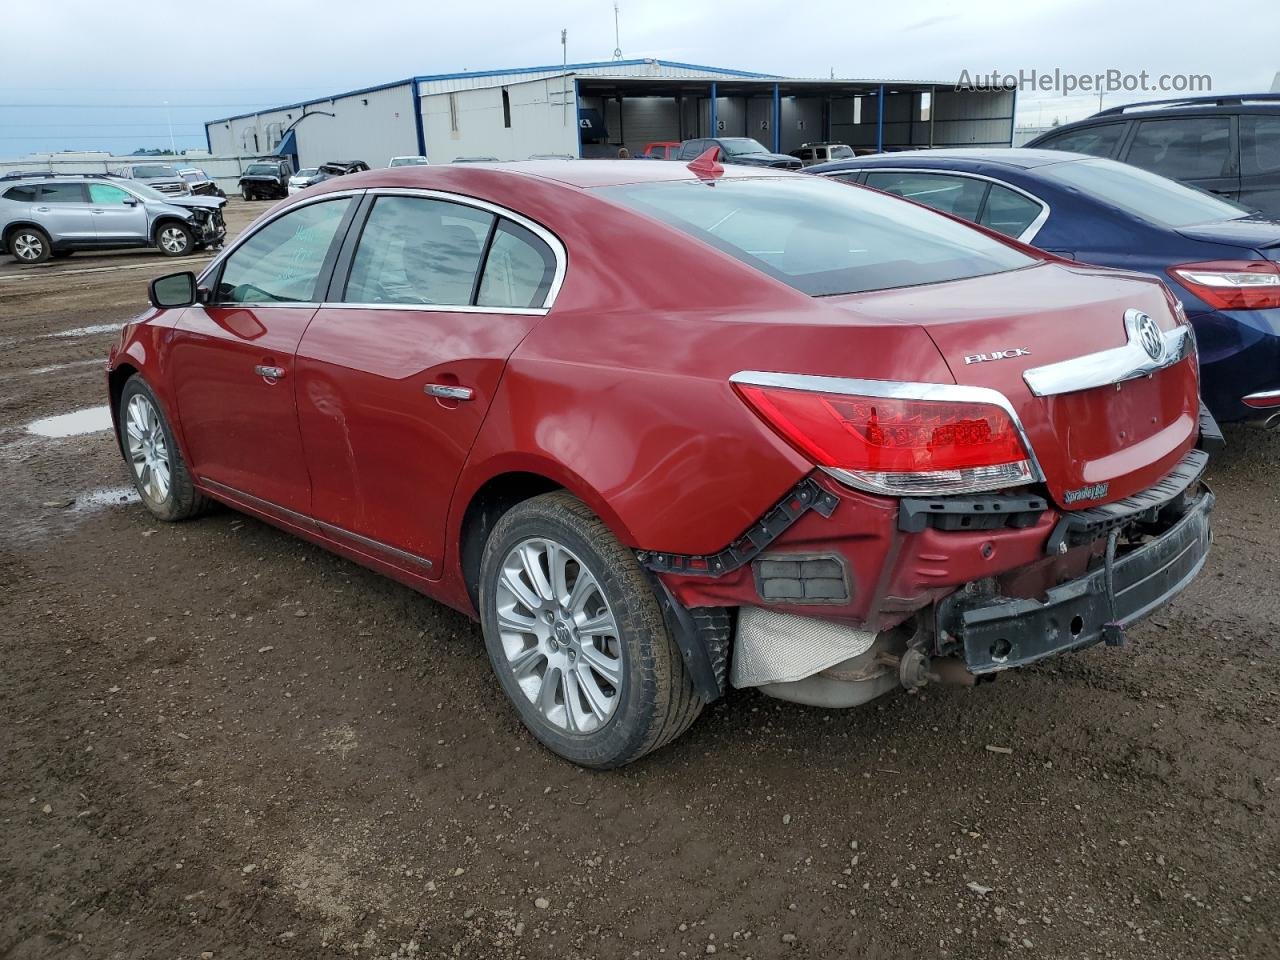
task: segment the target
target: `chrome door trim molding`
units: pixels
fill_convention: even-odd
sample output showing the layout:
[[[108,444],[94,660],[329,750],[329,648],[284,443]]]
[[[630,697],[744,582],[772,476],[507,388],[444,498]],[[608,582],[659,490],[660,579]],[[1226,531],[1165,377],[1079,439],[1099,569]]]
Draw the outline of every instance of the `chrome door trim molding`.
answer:
[[[302,527],[313,526],[320,532],[339,539],[344,539],[428,570],[432,569],[434,563],[428,559],[296,511],[279,505],[217,481],[201,476],[198,481],[204,487],[242,501],[266,514],[273,514],[289,520]]]
[[[1051,214],[1051,208],[1048,203],[1025,189],[995,177],[981,174],[928,167],[913,167],[863,166],[842,170],[835,170],[819,174],[825,177],[862,173],[868,174],[876,172],[933,174],[966,178],[983,181],[1004,187],[1025,197],[1041,207],[1041,213],[1015,239],[1020,242],[1030,244]],[[864,182],[860,185],[876,189],[880,189]],[[987,229],[994,229],[971,221],[965,220]]]
[[[363,302],[347,302],[327,301],[310,306],[328,309],[342,309],[389,310],[419,312],[428,312],[465,313],[495,315],[517,315],[544,316],[549,312],[548,308],[525,308],[434,304],[381,303]]]
[[[1024,446],[1031,464],[1034,481],[1043,481],[1045,477],[1024,427],[1010,400],[1000,391],[990,388],[965,385],[834,377],[758,371],[740,371],[729,378],[731,383],[838,394],[846,394],[894,399],[980,403],[996,406],[1008,415]]]
[[[1189,355],[1194,350],[1194,335],[1189,325],[1179,324],[1174,329],[1161,331],[1161,354],[1154,358],[1142,344],[1139,327],[1141,319],[1148,316],[1142,311],[1129,308],[1124,315],[1127,342],[1121,346],[1025,370],[1022,377],[1034,396],[1048,397],[1105,386],[1153,374],[1176,364]]]

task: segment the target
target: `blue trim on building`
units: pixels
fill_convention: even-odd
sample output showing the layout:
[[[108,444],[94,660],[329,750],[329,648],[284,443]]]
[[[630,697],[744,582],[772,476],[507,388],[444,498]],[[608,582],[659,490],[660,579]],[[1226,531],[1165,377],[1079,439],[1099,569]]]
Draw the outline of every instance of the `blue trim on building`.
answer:
[[[708,136],[714,138],[718,136],[718,123],[717,84],[713,80],[710,85],[710,100],[709,129]]]
[[[424,122],[421,110],[421,100],[419,82],[415,79],[412,84],[413,98],[413,106],[417,141],[419,156],[427,157]]]
[[[772,98],[773,106],[772,124],[773,134],[773,144],[772,149],[775,154],[780,152],[780,96],[779,83],[773,84],[773,94]]]
[[[883,153],[885,87],[883,83],[879,87],[877,114],[877,153]]]
[[[576,132],[577,152],[578,157],[582,159],[582,139],[581,132],[582,128],[579,115],[580,104],[578,84],[576,76],[574,79],[574,120]]]
[[[458,79],[480,78],[496,76],[533,73],[574,71],[588,68],[641,66],[650,64],[676,69],[687,69],[719,74],[732,77],[763,79],[775,79],[777,75],[751,72],[725,68],[656,59],[641,58],[615,61],[600,61],[481,71],[458,72],[414,77],[418,82]]]

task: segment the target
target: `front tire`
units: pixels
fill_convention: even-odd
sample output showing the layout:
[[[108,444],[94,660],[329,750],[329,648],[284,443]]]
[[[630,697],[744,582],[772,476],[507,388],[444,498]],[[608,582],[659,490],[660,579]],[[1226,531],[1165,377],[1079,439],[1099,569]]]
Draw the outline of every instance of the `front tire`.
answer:
[[[184,225],[174,221],[161,223],[156,232],[156,246],[164,256],[179,257],[190,253],[194,245],[194,237],[192,231]]]
[[[47,232],[35,227],[20,227],[10,235],[8,246],[9,252],[17,261],[27,264],[35,264],[47,261],[52,256],[52,244]]]
[[[242,188],[242,199],[245,201],[251,201],[255,199],[255,195],[250,191],[246,188]]]
[[[694,691],[679,650],[669,632],[652,587],[634,556],[581,501],[564,491],[524,500],[501,517],[487,541],[481,561],[479,604],[486,647],[500,683],[528,730],[554,753],[585,767],[608,769],[624,765],[675,739],[689,727],[705,705]]]
[[[145,507],[158,519],[168,522],[182,521],[196,516],[207,508],[208,500],[195,489],[191,476],[158,401],[150,387],[137,373],[124,384],[119,403],[118,414],[122,446],[134,485]]]

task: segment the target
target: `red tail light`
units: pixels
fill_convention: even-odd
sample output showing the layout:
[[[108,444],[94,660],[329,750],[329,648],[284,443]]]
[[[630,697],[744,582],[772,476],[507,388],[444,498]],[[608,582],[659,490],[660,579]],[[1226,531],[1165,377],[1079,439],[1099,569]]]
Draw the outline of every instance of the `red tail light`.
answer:
[[[1032,482],[1036,477],[1031,457],[1011,413],[1000,403],[971,398],[973,388],[900,384],[764,374],[738,374],[734,379],[735,390],[770,427],[815,463],[854,486],[886,494],[926,494],[988,490]],[[913,385],[920,396],[881,396],[877,393],[911,393]],[[859,384],[873,393],[845,392]]]
[[[1233,310],[1280,308],[1280,264],[1266,261],[1215,261],[1180,265],[1168,269],[1172,277],[1215,309]]]

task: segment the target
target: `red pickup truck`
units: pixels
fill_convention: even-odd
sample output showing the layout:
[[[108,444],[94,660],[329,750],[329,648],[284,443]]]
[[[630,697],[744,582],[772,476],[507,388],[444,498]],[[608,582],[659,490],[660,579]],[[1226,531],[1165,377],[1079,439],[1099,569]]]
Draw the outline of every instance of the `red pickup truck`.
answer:
[[[499,684],[530,731],[556,753],[590,767],[616,767],[671,741],[732,684],[803,703],[846,708],[898,688],[975,680],[1099,642],[1123,644],[1129,626],[1178,595],[1206,562],[1213,497],[1200,480],[1220,433],[1199,400],[1195,339],[1178,303],[1158,279],[1068,262],[874,190],[763,168],[722,166],[708,153],[691,164],[603,161],[404,167],[333,179],[275,207],[202,271],[154,280],[151,311],[126,326],[110,357],[109,388],[121,448],[145,506],[163,520],[185,520],[216,499],[376,569],[478,618]]]

